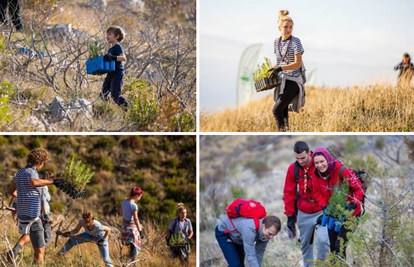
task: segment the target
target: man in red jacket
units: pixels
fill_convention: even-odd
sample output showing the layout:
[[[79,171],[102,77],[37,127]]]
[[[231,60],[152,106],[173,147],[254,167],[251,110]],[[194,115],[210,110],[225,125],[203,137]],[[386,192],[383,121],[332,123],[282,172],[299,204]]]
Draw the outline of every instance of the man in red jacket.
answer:
[[[313,242],[315,230],[316,230],[318,242],[317,255],[317,260],[325,260],[326,256],[329,251],[329,241],[327,228],[317,223],[318,218],[322,216],[322,208],[316,201],[313,192],[314,188],[313,184],[314,180],[315,167],[313,163],[313,156],[306,142],[299,141],[294,144],[294,151],[296,162],[290,165],[287,172],[284,188],[284,196],[285,214],[288,218],[287,227],[294,233],[296,233],[296,218],[298,223],[300,241],[304,264],[304,266],[314,266],[314,260]]]

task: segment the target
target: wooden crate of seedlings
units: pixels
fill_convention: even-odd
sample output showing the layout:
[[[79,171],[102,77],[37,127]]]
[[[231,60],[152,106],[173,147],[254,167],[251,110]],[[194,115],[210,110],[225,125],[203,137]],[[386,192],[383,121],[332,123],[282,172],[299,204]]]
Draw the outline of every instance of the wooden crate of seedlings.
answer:
[[[105,61],[104,58],[102,51],[102,48],[99,42],[95,41],[97,42],[90,44],[89,49],[89,58],[86,62],[86,68],[87,74],[96,75],[100,75],[113,71],[115,71],[115,61]]]
[[[90,181],[94,174],[88,166],[84,164],[81,160],[76,160],[72,157],[66,164],[63,172],[61,175],[64,181],[58,188],[74,199],[80,198],[84,196],[85,192],[85,187]]]
[[[258,65],[258,69],[253,73],[253,78],[256,91],[259,92],[272,89],[281,84],[281,80],[279,76],[268,77],[272,73],[268,71],[272,68],[272,64],[269,58],[265,57],[265,63],[262,64],[262,66]]]

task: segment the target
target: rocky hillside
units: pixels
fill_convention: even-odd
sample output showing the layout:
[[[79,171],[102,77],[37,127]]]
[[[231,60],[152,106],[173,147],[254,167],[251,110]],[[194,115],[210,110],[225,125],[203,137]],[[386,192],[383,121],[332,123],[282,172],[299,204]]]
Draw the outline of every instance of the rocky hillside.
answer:
[[[367,194],[367,213],[357,230],[364,234],[368,243],[367,248],[362,250],[359,238],[354,238],[348,250],[351,255],[348,262],[356,261],[358,266],[391,266],[408,255],[402,251],[408,251],[404,240],[396,237],[402,230],[395,229],[386,236],[393,240],[393,250],[399,250],[398,259],[391,256],[392,251],[385,249],[373,239],[383,236],[381,230],[387,228],[389,223],[393,221],[392,216],[381,214],[382,207],[394,207],[393,203],[399,199],[400,194],[404,195],[393,214],[398,214],[398,220],[407,222],[413,226],[414,220],[412,201],[414,197],[413,155],[413,137],[391,136],[201,136],[200,171],[200,236],[201,266],[226,266],[214,238],[214,227],[224,214],[224,208],[233,198],[242,197],[254,199],[264,203],[269,214],[273,214],[281,218],[283,225],[282,231],[275,239],[266,253],[263,266],[283,266],[299,266],[301,256],[299,243],[289,239],[287,230],[282,198],[285,175],[288,167],[294,161],[293,146],[297,140],[307,141],[312,150],[320,146],[328,148],[347,165],[354,168],[365,168],[370,175],[370,184]],[[381,255],[389,255],[388,265],[378,265],[378,262],[369,260],[368,255]],[[413,237],[413,231],[405,229],[407,235]],[[358,253],[364,256],[357,260]],[[384,222],[379,219],[388,218]]]
[[[0,130],[4,132],[57,131],[63,132],[70,131],[82,132],[101,131],[195,131],[196,113],[196,0],[162,1],[122,0],[51,0],[45,1],[27,0],[22,2],[21,15],[24,30],[17,33],[11,23],[5,23],[0,26]],[[106,29],[113,24],[122,27],[127,35],[121,43],[126,57],[123,95],[129,104],[127,112],[111,99],[107,102],[99,97],[105,76],[86,74],[86,61],[97,56],[106,54],[110,46],[106,39]],[[95,53],[91,53],[91,48],[95,48]]]

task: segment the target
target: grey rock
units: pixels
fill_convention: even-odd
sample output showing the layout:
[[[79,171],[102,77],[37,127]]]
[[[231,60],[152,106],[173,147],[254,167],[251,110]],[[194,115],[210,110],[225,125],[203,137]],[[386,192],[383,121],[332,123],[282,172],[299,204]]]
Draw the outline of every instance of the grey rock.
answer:
[[[140,9],[143,9],[145,5],[145,3],[141,0],[123,0],[124,3],[129,5],[134,6]]]
[[[51,122],[55,122],[63,120],[66,116],[66,109],[64,104],[63,99],[58,96],[57,95],[49,105],[50,115],[50,120]]]
[[[100,11],[104,11],[106,9],[107,5],[107,1],[105,0],[90,0],[89,5],[90,6],[95,8]]]

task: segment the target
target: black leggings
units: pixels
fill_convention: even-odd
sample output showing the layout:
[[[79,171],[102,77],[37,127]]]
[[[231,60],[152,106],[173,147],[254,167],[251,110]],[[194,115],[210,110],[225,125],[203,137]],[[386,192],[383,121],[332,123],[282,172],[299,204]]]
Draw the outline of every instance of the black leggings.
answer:
[[[285,86],[285,87],[283,91],[283,94],[279,95],[278,99],[275,102],[275,104],[273,108],[273,112],[278,128],[279,131],[286,131],[289,125],[288,122],[288,106],[297,95],[299,92],[299,87],[297,83],[293,81],[287,80],[286,79]]]
[[[349,231],[343,226],[342,226],[339,232],[335,232],[334,229],[328,229],[328,232],[330,244],[330,250],[331,252],[341,256],[341,257],[346,258],[346,249],[348,240],[346,235]],[[341,248],[341,239],[344,245],[343,248]],[[341,250],[343,250],[342,252],[341,254]]]

